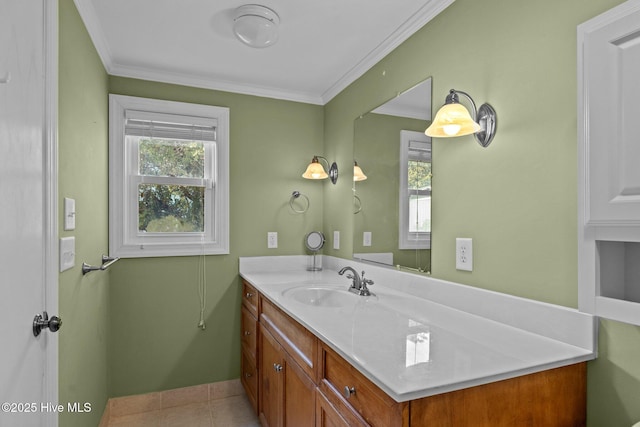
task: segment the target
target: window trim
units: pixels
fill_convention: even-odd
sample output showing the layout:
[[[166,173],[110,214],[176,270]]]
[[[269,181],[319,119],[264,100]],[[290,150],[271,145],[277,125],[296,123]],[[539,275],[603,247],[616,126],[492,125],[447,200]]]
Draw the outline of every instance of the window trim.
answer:
[[[409,212],[408,179],[409,143],[413,140],[428,143],[431,148],[431,138],[420,132],[400,130],[400,156],[399,199],[399,249],[431,249],[431,232],[409,232]]]
[[[229,108],[111,94],[109,94],[109,255],[124,258],[229,254]],[[132,186],[139,178],[128,178],[127,172],[137,170],[137,160],[125,142],[125,127],[127,111],[143,111],[150,114],[181,116],[181,119],[193,117],[196,123],[214,120],[216,124],[216,134],[215,149],[211,151],[211,180],[202,182],[207,191],[213,191],[213,205],[205,206],[205,221],[213,215],[213,224],[205,223],[205,233],[191,233],[151,234],[143,238],[139,237],[137,222],[137,213],[138,208],[137,189]]]

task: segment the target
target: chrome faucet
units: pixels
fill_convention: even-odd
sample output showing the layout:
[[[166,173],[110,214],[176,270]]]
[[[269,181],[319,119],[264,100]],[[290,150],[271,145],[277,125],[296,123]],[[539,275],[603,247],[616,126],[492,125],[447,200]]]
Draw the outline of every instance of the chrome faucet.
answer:
[[[365,273],[363,270],[360,276],[357,271],[351,267],[348,266],[341,269],[337,274],[342,275],[349,270],[353,274],[347,274],[347,279],[352,279],[352,283],[348,290],[351,292],[361,296],[368,296],[375,294],[371,293],[367,287],[368,285],[372,285],[375,283],[369,279],[365,279]]]

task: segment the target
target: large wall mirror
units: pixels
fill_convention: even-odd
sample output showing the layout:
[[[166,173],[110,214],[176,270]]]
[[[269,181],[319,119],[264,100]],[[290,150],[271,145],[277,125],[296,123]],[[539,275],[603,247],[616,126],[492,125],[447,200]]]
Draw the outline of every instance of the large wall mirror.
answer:
[[[359,174],[354,168],[354,227],[353,246],[355,259],[401,267],[414,272],[430,272],[431,265],[431,140],[423,133],[431,122],[432,82],[430,77],[377,108],[355,119],[354,128],[354,160],[362,172],[361,180],[356,180]]]

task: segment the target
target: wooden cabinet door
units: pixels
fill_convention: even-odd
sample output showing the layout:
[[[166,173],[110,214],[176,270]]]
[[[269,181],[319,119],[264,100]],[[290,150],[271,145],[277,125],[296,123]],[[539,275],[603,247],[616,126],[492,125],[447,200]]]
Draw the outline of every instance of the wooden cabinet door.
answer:
[[[304,372],[302,368],[289,356],[285,354],[284,383],[284,426],[291,427],[313,427],[315,424],[315,403],[316,385]]]
[[[260,419],[264,426],[275,427],[303,427],[307,426],[311,427],[315,426],[315,383],[308,377],[300,366],[287,354],[269,331],[261,325],[260,330],[260,347],[259,351],[260,367]]]
[[[260,330],[259,367],[259,395],[260,421],[264,427],[279,427],[283,425],[283,407],[284,377],[283,372],[285,364],[281,347],[269,332],[261,325]]]

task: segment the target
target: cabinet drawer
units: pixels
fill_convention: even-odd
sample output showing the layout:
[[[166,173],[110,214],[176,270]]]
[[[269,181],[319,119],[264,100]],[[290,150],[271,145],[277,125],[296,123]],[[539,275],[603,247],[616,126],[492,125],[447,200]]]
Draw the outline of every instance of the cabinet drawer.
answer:
[[[243,348],[250,352],[254,360],[256,360],[257,338],[256,334],[257,332],[257,320],[250,312],[246,307],[243,307],[241,311],[241,340]]]
[[[343,406],[339,411],[319,390],[316,395],[316,427],[368,427],[368,425],[359,415],[354,413],[352,409]]]
[[[316,357],[317,359],[318,340],[314,335],[292,318],[278,308],[265,298],[261,298],[260,302],[261,306],[260,323],[264,325],[273,335],[279,343],[285,350],[305,372],[309,377],[315,380],[317,376]]]
[[[345,406],[361,415],[367,423],[373,426],[408,426],[408,403],[397,403],[383,391],[365,377],[335,352],[323,344],[321,348],[321,379],[320,386],[322,391],[331,402],[337,407]]]
[[[256,414],[258,409],[257,405],[258,399],[258,375],[255,362],[248,353],[243,350],[242,352],[241,367],[241,381]]]
[[[259,295],[256,289],[247,282],[248,281],[242,280],[243,287],[242,294],[242,303],[257,319],[258,315],[258,307]]]

